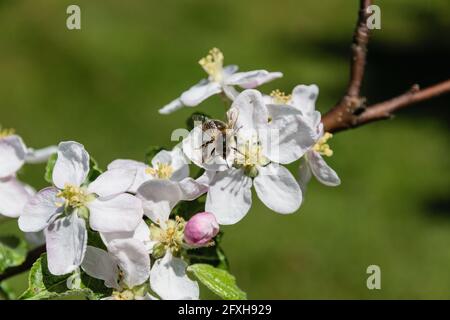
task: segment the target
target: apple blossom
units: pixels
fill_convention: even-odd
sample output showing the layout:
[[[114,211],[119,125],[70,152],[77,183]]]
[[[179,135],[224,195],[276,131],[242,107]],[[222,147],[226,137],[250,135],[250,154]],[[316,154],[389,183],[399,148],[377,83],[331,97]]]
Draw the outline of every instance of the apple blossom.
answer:
[[[37,163],[46,161],[51,154],[56,152],[53,146],[38,150],[30,149],[26,147],[21,137],[15,134],[13,129],[0,129],[0,214],[12,218],[17,218],[22,212],[24,206],[31,196],[35,193],[33,188],[23,183],[16,178],[16,172],[26,163]]]
[[[89,170],[89,155],[81,144],[71,141],[60,143],[58,147],[58,156],[54,166],[52,178],[55,186],[46,188],[38,192],[26,205],[23,213],[19,218],[19,226],[22,231],[29,232],[45,231],[49,271],[56,275],[66,274],[76,269],[82,262],[86,248],[87,240],[86,218],[91,228],[100,232],[125,232],[134,230],[140,222],[143,213],[141,201],[132,195],[125,193],[133,182],[133,176],[125,169],[108,170],[91,183],[86,183]]]
[[[245,90],[236,98],[228,112],[228,116],[234,113],[238,114],[236,122],[237,131],[236,138],[236,146],[233,152],[233,163],[232,168],[222,164],[210,178],[206,202],[205,211],[213,212],[220,224],[233,224],[241,220],[249,210],[252,202],[250,189],[254,184],[257,195],[265,205],[274,211],[283,214],[293,213],[299,208],[302,201],[302,193],[298,184],[290,172],[284,167],[278,164],[287,164],[297,160],[310,148],[314,145],[315,134],[313,129],[305,120],[301,112],[291,106],[266,105],[261,94],[255,90]],[[204,143],[202,132],[196,127],[183,142],[183,151],[196,164],[201,161],[202,147]]]
[[[108,165],[108,170],[117,169],[133,169],[129,172],[135,176],[133,183],[128,191],[136,194],[138,188],[145,182],[154,179],[165,179],[177,182],[180,182],[187,178],[189,181],[189,167],[186,159],[182,151],[179,147],[175,147],[172,151],[162,150],[155,155],[151,161],[151,166],[135,160],[121,159],[115,160]]]
[[[324,156],[331,157],[333,153],[327,142],[333,135],[324,131],[320,113],[315,108],[315,104],[319,90],[316,85],[299,85],[294,88],[292,95],[287,96],[278,91],[272,94],[272,103],[276,104],[285,103],[291,105],[301,111],[304,116],[306,121],[315,129],[316,134],[315,143],[305,154],[300,163],[299,170],[299,183],[304,191],[313,174],[318,181],[327,186],[336,186],[340,184],[340,180],[337,174],[332,168],[328,166],[323,157]]]
[[[218,48],[213,48],[206,57],[202,58],[199,63],[208,75],[208,79],[203,79],[197,84],[181,94],[181,96],[159,110],[160,114],[169,114],[183,107],[195,107],[209,97],[216,94],[225,93],[232,101],[238,93],[234,86],[238,86],[245,89],[251,89],[270,81],[282,77],[282,73],[278,72],[269,72],[265,70],[258,70],[246,72],[237,72],[239,66],[233,65],[223,66],[224,57],[222,52]]]
[[[169,219],[170,213],[172,209],[180,200],[183,196],[183,192],[176,183],[166,180],[150,180],[143,184],[138,190],[137,196],[143,201],[144,212],[146,216],[150,218],[153,223],[150,227],[150,241],[153,245],[151,252],[153,256],[156,260],[151,270],[150,277],[150,288],[162,299],[168,300],[175,299],[198,299],[199,295],[199,288],[197,282],[191,280],[186,273],[187,264],[179,257],[182,249],[186,247],[184,241],[184,234],[185,222],[181,217],[177,216],[173,219]],[[194,199],[199,195],[195,195]]]

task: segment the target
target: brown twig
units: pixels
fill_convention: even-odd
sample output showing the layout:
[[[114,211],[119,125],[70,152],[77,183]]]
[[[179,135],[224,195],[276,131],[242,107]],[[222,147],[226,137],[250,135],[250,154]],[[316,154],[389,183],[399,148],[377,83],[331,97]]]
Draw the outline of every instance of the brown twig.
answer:
[[[372,122],[392,117],[393,113],[399,109],[416,103],[425,100],[450,92],[450,79],[422,90],[420,90],[418,85],[414,85],[409,91],[395,98],[367,107],[365,105],[366,98],[360,95],[360,91],[365,69],[367,46],[369,38],[369,30],[367,24],[368,15],[367,8],[372,4],[372,0],[360,0],[360,6],[357,24],[353,37],[351,69],[349,83],[346,92],[343,97],[336,106],[323,116],[322,121],[326,132],[336,132],[360,126]]]
[[[6,272],[0,275],[0,282],[21,273],[29,270],[33,264],[40,256],[40,255],[46,251],[45,244],[41,246],[37,247],[29,252],[26,259],[23,264],[19,266],[10,268],[6,270]]]
[[[345,116],[335,117],[335,114],[328,113],[323,117],[322,121],[324,125],[325,131],[332,133],[358,127],[365,124],[380,120],[392,118],[394,112],[395,112],[402,108],[410,106],[416,103],[436,97],[450,92],[450,79],[421,90],[416,83],[408,92],[391,99],[365,108],[363,112],[359,114],[351,113],[346,113]]]
[[[369,30],[367,26],[368,13],[367,8],[372,4],[372,0],[360,0],[360,5],[357,22],[353,37],[352,47],[352,56],[350,66],[350,77],[346,92],[342,98],[324,117],[323,121],[327,130],[339,125],[345,125],[351,121],[351,117],[355,112],[363,107],[365,100],[360,94],[361,85],[363,80],[365,70],[367,47],[369,39]]]

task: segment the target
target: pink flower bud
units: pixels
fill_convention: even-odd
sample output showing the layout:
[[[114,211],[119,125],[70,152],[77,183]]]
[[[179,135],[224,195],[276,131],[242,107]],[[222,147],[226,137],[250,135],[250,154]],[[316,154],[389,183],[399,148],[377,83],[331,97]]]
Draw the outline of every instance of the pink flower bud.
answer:
[[[214,215],[208,212],[201,212],[196,214],[186,223],[184,231],[184,238],[185,242],[189,245],[196,246],[202,246],[207,244],[216,236],[219,231],[219,226]]]

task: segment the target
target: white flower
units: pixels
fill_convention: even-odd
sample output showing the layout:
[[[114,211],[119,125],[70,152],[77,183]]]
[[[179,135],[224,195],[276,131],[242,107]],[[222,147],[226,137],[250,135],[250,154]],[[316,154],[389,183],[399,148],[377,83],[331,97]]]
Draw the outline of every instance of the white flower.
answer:
[[[54,148],[50,147],[38,150],[28,149],[20,136],[14,134],[14,130],[10,129],[0,129],[0,214],[9,217],[16,218],[21,214],[26,203],[35,191],[29,186],[19,181],[16,177],[16,172],[23,166],[25,162],[30,163],[36,163],[46,161],[51,154],[55,152]]]
[[[185,221],[181,218],[177,216],[175,220],[169,219],[170,211],[183,197],[183,193],[178,184],[169,180],[150,180],[142,185],[138,190],[137,196],[142,199],[145,213],[154,223],[150,227],[150,232],[144,230],[134,237],[141,240],[146,238],[151,240],[143,242],[147,245],[151,247],[149,251],[156,260],[151,270],[150,279],[150,288],[157,294],[159,298],[166,300],[187,299],[199,299],[199,288],[197,282],[190,280],[186,273],[187,264],[182,259],[177,257],[185,246],[184,239],[184,231]]]
[[[340,180],[337,174],[332,168],[328,166],[323,157],[324,156],[330,157],[333,153],[327,142],[333,135],[324,131],[320,113],[315,110],[315,103],[318,96],[319,88],[315,85],[299,85],[294,88],[292,95],[287,96],[277,90],[271,95],[272,103],[278,104],[283,102],[291,105],[301,111],[308,123],[314,128],[316,133],[315,144],[309,149],[301,160],[299,168],[299,183],[304,192],[312,175],[314,175],[318,181],[327,186],[336,186],[340,184]]]
[[[286,214],[295,212],[299,207],[302,201],[302,194],[299,186],[292,174],[284,167],[278,164],[287,164],[297,160],[314,144],[315,132],[305,120],[301,112],[293,107],[286,105],[265,105],[263,98],[257,90],[245,90],[236,98],[227,116],[237,115],[232,132],[236,132],[236,145],[233,155],[232,167],[224,165],[217,168],[217,172],[210,177],[205,211],[214,213],[219,224],[233,224],[241,220],[251,208],[251,188],[254,184],[257,195],[266,206],[279,213]],[[183,144],[183,149],[185,153],[194,163],[198,164],[205,142],[198,127],[192,131]]]
[[[146,181],[157,179],[165,179],[176,182],[180,182],[189,177],[189,167],[186,159],[182,151],[179,147],[175,147],[172,151],[163,150],[157,153],[153,158],[150,166],[142,162],[124,159],[119,159],[112,162],[108,165],[108,170],[117,169],[132,169],[131,171],[135,178],[133,183],[128,191],[136,194],[138,188]],[[134,174],[133,170],[137,171]]]
[[[66,274],[76,269],[82,262],[86,248],[87,234],[85,219],[89,218],[89,224],[92,229],[101,232],[127,232],[135,230],[141,220],[143,212],[141,201],[132,195],[125,193],[133,182],[134,177],[125,169],[108,170],[87,186],[86,181],[89,171],[89,155],[81,144],[74,142],[61,142],[58,148],[58,156],[53,171],[53,182],[55,186],[46,188],[38,192],[26,205],[23,213],[19,218],[19,226],[22,231],[29,232],[36,232],[45,229],[49,269],[52,273],[57,275]]]
[[[103,280],[106,286],[114,289],[112,296],[104,299],[109,300],[131,300],[133,299],[140,300],[149,299],[144,285],[150,274],[150,257],[144,245],[139,241],[135,239],[117,239],[108,243],[107,247],[107,251],[91,246],[87,246],[85,257],[81,265],[82,269],[89,275],[95,278]]]
[[[208,75],[208,79],[202,79],[200,82],[184,92],[181,96],[159,110],[160,114],[169,114],[185,106],[190,107],[195,107],[210,96],[224,92],[232,101],[238,93],[234,87],[235,85],[245,89],[251,89],[270,81],[282,77],[282,73],[278,72],[269,72],[265,70],[258,70],[246,72],[237,72],[238,66],[234,65],[230,65],[223,67],[223,63],[224,57],[221,51],[217,48],[213,48],[206,57],[202,58],[199,63]]]

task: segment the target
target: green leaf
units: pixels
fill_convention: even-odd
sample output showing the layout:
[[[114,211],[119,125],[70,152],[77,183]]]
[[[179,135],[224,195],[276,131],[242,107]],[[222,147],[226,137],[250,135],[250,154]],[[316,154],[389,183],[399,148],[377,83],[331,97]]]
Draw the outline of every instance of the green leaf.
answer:
[[[53,171],[57,158],[57,153],[53,153],[49,158],[46,166],[44,178],[48,183],[53,184],[53,178],[52,180]]]
[[[159,146],[150,146],[147,150],[145,154],[145,163],[150,164],[154,156],[162,150],[164,150],[164,148]]]
[[[194,264],[188,267],[188,271],[192,272],[197,278],[200,281],[214,293],[220,297],[226,300],[246,300],[246,293],[241,290],[236,284],[235,277],[226,271],[225,270],[216,268],[208,264]]]
[[[20,265],[25,261],[27,253],[27,245],[25,241],[14,236],[0,236],[0,274],[4,272],[8,268]]]
[[[188,130],[192,130],[194,127],[195,122],[199,121],[202,122],[203,122],[211,118],[210,116],[204,113],[200,112],[195,112],[191,114],[191,115],[186,121],[186,126]]]
[[[88,300],[99,300],[112,294],[112,289],[106,287],[103,280],[98,279],[91,277],[84,272],[81,272],[81,286]]]
[[[29,286],[27,290],[21,295],[20,299],[33,300],[50,299],[50,298],[63,296],[64,294],[68,294],[69,289],[68,289],[66,284],[67,280],[70,275],[55,276],[50,273],[47,266],[47,258],[46,254],[42,254],[40,258],[37,259],[30,270],[29,275]]]
[[[223,251],[220,246],[213,246],[211,247],[207,247],[192,249],[187,250],[187,256],[192,264],[208,264],[220,269],[227,270],[229,269],[228,261]]]
[[[58,276],[52,275],[48,269],[46,254],[43,254],[33,265],[29,273],[29,287],[20,297],[20,299],[29,300],[42,300],[63,297],[69,295],[77,295],[81,294],[85,296],[89,299],[98,299],[110,295],[112,290],[108,288],[106,288],[101,280],[95,279],[82,272],[79,276],[80,280],[78,284],[71,289],[67,288],[67,280],[71,277],[78,276],[76,273],[69,274]]]

